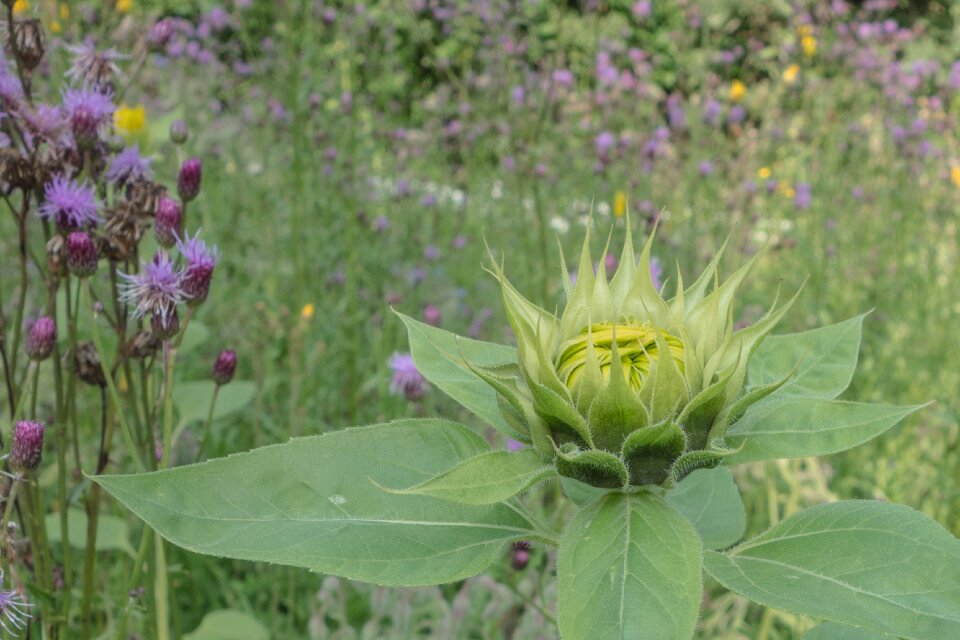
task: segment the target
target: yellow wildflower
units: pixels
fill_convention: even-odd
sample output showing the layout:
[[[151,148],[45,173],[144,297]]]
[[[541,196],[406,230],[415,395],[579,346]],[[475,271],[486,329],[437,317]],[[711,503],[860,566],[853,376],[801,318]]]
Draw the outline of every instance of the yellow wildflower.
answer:
[[[758,177],[762,179],[768,179],[772,174],[772,170],[768,167],[761,167],[757,173]]]
[[[131,138],[138,136],[145,131],[146,121],[145,108],[141,103],[133,107],[123,104],[114,111],[114,127],[125,137]]]
[[[132,8],[133,4],[132,0],[117,0],[116,4],[116,8],[118,12],[125,14],[130,12]]]
[[[960,189],[960,165],[954,165],[950,171],[950,178],[952,183]]]
[[[622,217],[625,215],[627,202],[627,194],[623,191],[615,191],[613,206],[613,212],[615,217]]]
[[[307,320],[313,317],[315,312],[315,308],[312,303],[308,303],[303,306],[300,314],[302,319]]]
[[[54,34],[58,34],[62,32],[62,26],[58,20],[52,20],[49,24],[50,31]]]
[[[739,102],[746,96],[746,86],[741,80],[733,80],[730,85],[729,94],[730,99],[734,102]]]
[[[794,188],[788,185],[783,190],[783,195],[788,199],[792,199],[796,196],[796,192]]]
[[[61,3],[59,6],[59,15],[61,20],[65,20],[69,19],[70,15],[70,6],[66,3]]]
[[[24,13],[30,10],[30,4],[29,0],[16,0],[13,7],[13,11],[14,15],[19,15]]]
[[[813,34],[813,29],[811,25],[802,25],[797,28],[798,34],[803,37],[810,36]]]
[[[786,84],[790,85],[794,84],[797,80],[799,76],[800,69],[799,65],[795,64],[790,64],[784,71],[782,75],[782,79]]]
[[[817,41],[815,37],[807,35],[809,36],[803,36],[801,40],[801,46],[804,53],[807,57],[812,57],[816,54],[817,48]]]

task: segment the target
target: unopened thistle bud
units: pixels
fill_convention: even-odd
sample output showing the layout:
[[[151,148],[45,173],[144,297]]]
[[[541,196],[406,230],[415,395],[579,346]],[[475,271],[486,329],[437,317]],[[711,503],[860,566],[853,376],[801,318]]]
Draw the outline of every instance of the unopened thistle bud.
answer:
[[[156,239],[159,245],[165,248],[169,248],[176,244],[179,235],[182,218],[182,210],[179,204],[174,198],[164,197],[158,200],[155,217],[155,233]]]
[[[423,310],[423,318],[425,323],[438,328],[441,324],[442,316],[440,309],[434,305],[428,303]]]
[[[56,323],[50,316],[41,316],[32,322],[29,326],[25,346],[26,352],[29,358],[35,361],[42,361],[48,358],[51,354],[56,341],[57,335]]]
[[[80,278],[84,278],[94,275],[97,270],[98,256],[96,247],[90,235],[84,231],[71,232],[67,237],[66,244],[67,265],[70,273]]]
[[[92,342],[86,341],[81,341],[77,343],[73,356],[74,371],[80,380],[92,386],[106,387],[106,381],[99,357],[95,346]]]
[[[19,471],[31,471],[37,469],[41,461],[43,445],[44,425],[40,422],[21,420],[14,425],[9,462],[11,467]]]
[[[237,366],[237,356],[234,350],[224,350],[218,355],[213,366],[212,373],[212,377],[216,384],[221,386],[227,384],[232,380]]]
[[[150,29],[147,38],[148,44],[153,51],[161,51],[169,43],[174,31],[174,25],[172,20],[167,17],[156,22]]]
[[[25,69],[32,71],[41,61],[45,52],[45,39],[40,21],[36,19],[14,21],[14,39],[16,55]]]
[[[188,140],[189,132],[187,125],[183,120],[179,119],[170,124],[169,135],[171,142],[177,145],[182,145]]]
[[[196,198],[200,190],[202,173],[202,161],[198,158],[194,157],[185,161],[181,167],[178,177],[178,192],[181,198],[185,202],[189,202]]]

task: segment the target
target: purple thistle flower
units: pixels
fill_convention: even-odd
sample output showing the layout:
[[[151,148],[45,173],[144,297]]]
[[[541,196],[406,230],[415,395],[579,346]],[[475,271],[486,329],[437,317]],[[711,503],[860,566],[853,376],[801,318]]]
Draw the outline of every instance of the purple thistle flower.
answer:
[[[40,422],[21,420],[14,425],[12,436],[11,450],[9,456],[9,463],[15,470],[27,471],[36,469],[41,462],[43,445],[44,425]]]
[[[59,141],[65,132],[67,121],[62,110],[59,106],[46,104],[38,104],[35,109],[25,113],[24,117],[29,129],[32,134],[45,138],[50,141]]]
[[[515,452],[522,449],[526,446],[521,442],[511,438],[507,438],[505,445],[505,449],[509,452]]]
[[[24,96],[22,85],[19,78],[16,74],[11,72],[5,61],[0,61],[0,99],[2,99],[2,104],[8,108],[12,108],[16,106]]]
[[[103,127],[111,121],[115,108],[110,95],[91,89],[72,89],[65,92],[63,96],[63,105],[71,125],[75,139],[80,145],[91,144],[96,141]]]
[[[106,173],[106,178],[118,186],[151,178],[151,164],[154,158],[141,156],[138,143],[132,146],[127,147],[114,156]]]
[[[204,241],[199,238],[199,232],[192,238],[186,237],[186,241],[178,240],[177,245],[180,252],[187,262],[182,283],[182,289],[187,298],[188,305],[195,306],[203,302],[207,297],[214,270],[219,258],[216,246],[208,247]]]
[[[650,262],[650,270],[652,283],[655,289],[659,290],[663,287],[662,276],[662,266],[660,260],[656,257],[651,257]]]
[[[811,186],[806,183],[797,183],[795,189],[794,205],[799,209],[805,209],[810,206],[812,199]]]
[[[183,289],[184,272],[177,269],[167,254],[163,251],[157,253],[151,262],[142,264],[142,271],[133,275],[121,271],[117,273],[126,281],[121,284],[120,291],[121,300],[135,305],[134,318],[144,317],[149,314],[165,320],[175,312],[175,306],[186,301],[186,295]]]
[[[439,327],[442,320],[442,315],[439,308],[432,304],[427,304],[423,310],[423,318],[425,323],[435,327]]]
[[[169,248],[175,245],[180,234],[180,230],[182,219],[182,210],[180,205],[175,199],[167,197],[162,197],[158,202],[155,215],[155,234],[158,244],[165,248]]]
[[[714,167],[711,161],[705,160],[699,163],[698,167],[698,171],[701,177],[706,177],[712,174],[714,170]]]
[[[27,602],[25,602],[17,591],[0,589],[0,626],[6,633],[12,637],[18,636],[20,631],[26,628],[26,620],[32,617],[27,610],[30,606]],[[2,579],[2,572],[0,572],[0,579]]]
[[[57,336],[56,322],[50,316],[41,316],[32,321],[28,328],[25,345],[25,349],[29,358],[35,361],[42,361],[46,359],[51,355]]]
[[[213,366],[212,373],[212,378],[219,387],[230,382],[234,376],[237,364],[237,355],[235,351],[231,350],[224,350],[218,355]]]
[[[97,210],[100,204],[96,197],[94,186],[86,182],[80,183],[59,174],[44,186],[44,201],[38,209],[38,214],[45,220],[52,221],[62,228],[70,230],[76,230],[97,224],[100,220]]]
[[[84,278],[94,275],[97,269],[98,257],[96,246],[87,232],[75,231],[68,234],[66,242],[67,264],[70,273],[80,278]]]
[[[394,371],[390,384],[390,392],[396,395],[403,395],[410,401],[417,401],[424,395],[427,389],[427,382],[417,368],[411,354],[394,353],[389,362],[389,366]]]

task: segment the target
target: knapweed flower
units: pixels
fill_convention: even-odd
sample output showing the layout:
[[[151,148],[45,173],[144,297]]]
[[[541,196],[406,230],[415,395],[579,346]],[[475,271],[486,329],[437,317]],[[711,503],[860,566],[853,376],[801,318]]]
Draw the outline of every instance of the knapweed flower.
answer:
[[[63,229],[76,230],[95,225],[100,221],[98,210],[100,204],[96,197],[94,186],[86,182],[81,183],[61,175],[53,177],[44,187],[44,202],[38,207],[38,215],[45,220],[53,222]]]
[[[67,265],[70,273],[77,277],[82,278],[90,277],[96,273],[98,264],[98,255],[96,247],[90,235],[83,231],[73,231],[66,238],[66,249]]]
[[[494,264],[493,273],[500,283],[507,317],[518,342],[519,375],[506,380],[501,370],[476,370],[501,395],[503,416],[546,459],[552,460],[560,474],[603,488],[651,484],[669,486],[697,468],[716,466],[731,451],[723,444],[726,427],[759,394],[743,397],[748,357],[790,306],[773,307],[757,324],[734,332],[732,319],[734,295],[751,268],[752,261],[721,283],[717,276],[719,253],[692,286],[678,285],[676,295],[666,300],[655,286],[651,255],[653,235],[636,260],[628,227],[627,236],[616,273],[608,279],[603,258],[595,274],[587,234],[574,284],[561,266],[568,302],[558,316],[529,302],[508,281],[501,266]]]
[[[149,315],[164,320],[175,313],[176,306],[186,301],[186,295],[183,289],[184,272],[176,267],[167,253],[162,251],[157,253],[152,261],[141,264],[141,273],[129,274],[119,270],[118,273],[124,281],[120,288],[120,296],[122,300],[134,304],[134,317],[144,317]]]
[[[195,306],[203,302],[207,297],[214,270],[218,260],[217,246],[208,247],[204,241],[200,239],[199,232],[192,238],[187,237],[183,240],[178,240],[177,247],[186,261],[182,283],[182,289],[187,298],[188,305]]]
[[[235,351],[231,350],[224,350],[219,354],[214,363],[212,370],[212,377],[215,383],[220,386],[227,384],[233,379],[237,364],[237,356]]]
[[[25,346],[26,353],[31,360],[38,361],[42,361],[48,358],[51,354],[56,341],[57,335],[56,323],[54,319],[48,316],[40,316],[31,322],[28,328]]]
[[[106,93],[92,89],[72,89],[65,92],[63,98],[63,104],[76,141],[80,146],[87,146],[97,141],[102,130],[111,121],[115,108],[111,96]]]
[[[39,466],[42,456],[44,432],[44,426],[41,422],[21,420],[14,425],[12,436],[12,441],[9,462],[12,468],[19,471],[32,471]]]
[[[412,355],[408,353],[394,353],[389,361],[389,365],[393,372],[389,388],[392,394],[402,395],[411,402],[419,400],[427,391],[427,382],[415,365]]]
[[[115,155],[112,159],[106,173],[107,179],[118,186],[151,178],[151,164],[154,158],[148,157],[143,157],[140,152],[139,143],[125,148]]]
[[[16,591],[12,590],[0,589],[0,627],[4,632],[12,637],[17,636],[20,632],[26,628],[28,619],[32,617],[28,612],[29,604],[23,600],[20,594]],[[0,581],[2,581],[3,574],[0,570]]]
[[[175,245],[179,238],[182,219],[182,209],[179,203],[175,199],[168,197],[161,197],[157,204],[155,215],[155,236],[159,245],[165,248],[169,248]]]
[[[184,202],[188,202],[196,198],[200,190],[202,174],[202,164],[199,158],[194,157],[185,161],[181,167],[178,176],[178,191],[181,198]]]

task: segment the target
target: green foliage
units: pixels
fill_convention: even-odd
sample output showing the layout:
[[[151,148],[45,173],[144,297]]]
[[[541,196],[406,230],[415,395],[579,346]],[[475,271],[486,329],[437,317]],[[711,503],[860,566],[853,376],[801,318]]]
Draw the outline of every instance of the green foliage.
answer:
[[[722,585],[768,606],[916,640],[956,637],[960,632],[960,542],[935,522],[909,507],[869,501],[845,501],[813,507],[784,520],[764,533],[725,553],[707,551],[704,568]]]
[[[205,615],[199,627],[194,631],[183,636],[183,640],[269,640],[270,636],[269,631],[262,623],[252,616],[243,612],[229,609],[213,611]]]
[[[611,493],[579,512],[569,523],[560,542],[558,563],[559,619],[560,633],[565,640],[600,640],[641,637],[657,640],[671,640],[691,637],[698,615],[701,597],[701,542],[692,525],[661,498],[651,493]]]
[[[438,420],[409,420],[359,428],[297,440],[193,466],[133,476],[98,476],[96,481],[171,542],[195,551],[220,556],[298,566],[380,584],[403,585],[433,584],[462,579],[484,570],[509,540],[539,537],[527,517],[508,505],[480,506],[459,505],[425,496],[396,496],[375,486],[411,486],[489,449],[482,440],[460,425]]]

